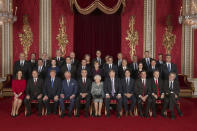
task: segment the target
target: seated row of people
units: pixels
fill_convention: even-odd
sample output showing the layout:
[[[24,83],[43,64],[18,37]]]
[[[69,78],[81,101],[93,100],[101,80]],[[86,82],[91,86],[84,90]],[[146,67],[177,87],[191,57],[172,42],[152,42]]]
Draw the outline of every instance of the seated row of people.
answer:
[[[97,74],[94,76],[94,80],[92,83],[92,79],[88,77],[88,73],[86,69],[81,69],[81,78],[76,81],[76,80],[72,78],[72,74],[69,70],[64,72],[64,80],[62,80],[58,77],[55,69],[51,69],[48,77],[44,80],[38,76],[38,70],[33,70],[32,74],[32,78],[29,79],[26,85],[26,81],[22,79],[22,71],[17,71],[17,79],[13,81],[12,85],[14,94],[14,98],[11,115],[14,117],[18,115],[21,104],[23,99],[27,110],[26,116],[30,116],[32,112],[31,111],[31,100],[38,100],[38,115],[41,116],[42,107],[44,103],[47,110],[47,115],[51,114],[52,110],[50,107],[50,101],[53,101],[54,104],[53,113],[57,115],[57,111],[58,103],[60,106],[62,119],[65,115],[65,101],[69,101],[68,115],[70,118],[75,104],[77,109],[76,117],[79,117],[80,111],[81,100],[85,100],[85,117],[89,117],[89,107],[92,100],[94,104],[95,116],[101,116],[101,112],[103,103],[104,100],[107,114],[106,113],[106,117],[110,117],[110,101],[114,99],[117,103],[117,116],[119,119],[123,103],[124,106],[125,114],[127,117],[128,114],[133,115],[134,107],[137,105],[140,117],[149,117],[148,112],[151,107],[153,111],[153,117],[156,117],[156,100],[160,100],[163,101],[163,107],[161,111],[161,116],[166,117],[164,113],[169,105],[171,113],[171,118],[175,119],[174,110],[175,105],[180,116],[183,116],[177,104],[177,100],[179,99],[179,93],[180,91],[178,81],[176,78],[176,73],[170,71],[168,79],[164,81],[159,77],[160,73],[157,69],[153,73],[153,78],[148,79],[146,71],[142,70],[140,74],[140,79],[135,80],[131,77],[132,73],[128,68],[124,72],[124,77],[120,79],[116,77],[116,71],[112,69],[108,72],[109,77],[105,78],[103,83],[101,75]],[[128,109],[128,102],[131,102],[131,106]],[[146,110],[143,113],[143,108]]]
[[[118,58],[117,62],[113,62],[113,57],[109,56],[106,56],[105,63],[104,61],[101,57],[101,52],[99,51],[96,52],[97,57],[90,62],[90,56],[85,54],[85,58],[81,60],[81,63],[78,62],[75,57],[75,53],[71,52],[70,56],[68,56],[64,59],[65,58],[61,57],[61,53],[58,49],[56,57],[50,60],[47,57],[46,53],[43,54],[42,59],[35,60],[35,53],[34,55],[33,53],[31,58],[33,59],[28,62],[26,62],[24,53],[21,53],[19,58],[20,60],[15,62],[14,67],[14,74],[15,76],[18,70],[22,70],[24,78],[27,80],[32,77],[31,76],[32,70],[38,70],[39,76],[43,79],[49,77],[50,70],[54,69],[55,71],[56,69],[57,76],[61,78],[63,81],[64,77],[64,72],[67,71],[71,72],[71,76],[72,78],[77,80],[81,78],[81,71],[82,69],[86,69],[88,74],[88,78],[93,78],[97,74],[101,75],[102,79],[103,80],[108,77],[109,77],[109,70],[113,69],[116,73],[116,77],[123,78],[124,76],[124,70],[129,69],[132,74],[132,79],[136,79],[140,78],[140,72],[144,69],[147,73],[147,77],[149,78],[153,78],[153,74],[154,70],[159,70],[160,74],[160,77],[164,80],[168,79],[169,72],[175,72],[177,75],[177,69],[176,64],[171,63],[171,57],[170,55],[166,55],[166,62],[163,61],[162,54],[159,54],[159,59],[157,62],[156,60],[149,57],[149,53],[147,50],[145,53],[145,58],[143,58],[139,63],[137,56],[134,56],[133,59],[132,63],[128,63],[127,59],[123,58],[121,53],[118,54]]]

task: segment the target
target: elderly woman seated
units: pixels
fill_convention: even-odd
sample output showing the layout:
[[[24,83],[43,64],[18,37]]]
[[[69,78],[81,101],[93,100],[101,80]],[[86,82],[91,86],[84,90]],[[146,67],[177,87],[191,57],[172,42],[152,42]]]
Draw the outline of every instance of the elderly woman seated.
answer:
[[[92,86],[91,93],[93,97],[94,106],[95,110],[95,116],[100,117],[101,115],[101,111],[103,102],[104,94],[103,86],[103,82],[101,82],[101,76],[99,75],[95,75],[94,77],[94,81],[96,81],[92,83]]]

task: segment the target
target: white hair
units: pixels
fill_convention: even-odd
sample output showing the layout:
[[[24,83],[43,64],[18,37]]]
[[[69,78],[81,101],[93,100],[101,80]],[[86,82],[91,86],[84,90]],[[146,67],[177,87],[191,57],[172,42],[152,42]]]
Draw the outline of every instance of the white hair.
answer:
[[[98,79],[101,80],[101,76],[99,75],[95,75],[94,78],[94,80]]]

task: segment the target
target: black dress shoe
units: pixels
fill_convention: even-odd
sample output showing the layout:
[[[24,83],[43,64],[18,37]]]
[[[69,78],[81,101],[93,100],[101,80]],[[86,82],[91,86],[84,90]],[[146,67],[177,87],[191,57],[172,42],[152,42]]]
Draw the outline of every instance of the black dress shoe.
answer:
[[[110,113],[107,113],[106,117],[109,118],[110,117]]]
[[[138,115],[141,117],[143,117],[143,114],[141,113]]]
[[[31,116],[32,113],[27,113],[26,116],[27,117]]]
[[[62,118],[64,118],[65,114],[63,113],[59,116]]]
[[[57,115],[57,111],[56,111],[52,113],[55,115]]]
[[[70,119],[72,116],[72,115],[69,111],[68,116]]]
[[[161,116],[164,118],[168,117],[163,113],[161,113]]]
[[[47,114],[47,116],[51,114],[51,112],[47,112],[46,116]]]
[[[74,116],[77,117],[77,118],[81,116],[78,114]]]
[[[117,113],[116,117],[118,118],[122,117],[120,115],[120,113]]]
[[[87,114],[85,114],[85,118],[88,118],[90,116]]]
[[[43,115],[40,113],[38,113],[38,116],[41,117]]]
[[[180,112],[177,114],[181,117],[183,117],[183,113],[181,112]]]
[[[175,116],[171,116],[171,120],[175,120]]]

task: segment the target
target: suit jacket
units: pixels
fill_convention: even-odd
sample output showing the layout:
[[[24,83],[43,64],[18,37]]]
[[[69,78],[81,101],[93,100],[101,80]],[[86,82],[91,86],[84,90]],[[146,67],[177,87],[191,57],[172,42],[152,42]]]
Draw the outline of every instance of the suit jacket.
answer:
[[[61,83],[61,79],[57,77],[56,76],[53,84],[53,89],[51,83],[51,78],[49,77],[50,78],[46,78],[44,87],[44,91],[43,94],[48,96],[49,97],[59,96],[61,91],[62,86]]]
[[[155,70],[159,70],[159,69],[155,64],[155,69],[152,68],[152,66],[148,69],[147,74],[148,79],[149,78],[153,78],[153,73]]]
[[[136,66],[134,70],[134,63],[131,63],[130,66],[130,68],[132,72],[131,71],[131,76],[133,79],[137,79],[138,77],[138,62],[137,64],[137,68]]]
[[[78,66],[77,73],[77,78],[80,79],[81,78],[81,74],[82,66],[83,65]],[[91,76],[91,71],[90,67],[86,65],[85,69],[87,70],[87,75],[89,79]]]
[[[77,68],[78,67],[80,63],[79,60],[78,60],[75,58],[73,63],[71,64],[73,65]]]
[[[60,61],[57,60],[57,57],[53,58],[56,60],[56,63],[59,68],[61,68],[65,61],[66,60],[62,57],[60,57]]]
[[[39,79],[40,78],[44,80],[46,78],[47,74],[47,68],[43,66],[42,67],[41,71],[39,73],[39,69],[38,68],[40,67],[37,66],[33,68],[35,69],[33,70],[37,70],[38,72]]]
[[[68,86],[67,81],[65,78],[62,82],[62,85],[61,94],[64,94],[66,98],[67,97],[71,97],[69,96],[74,95],[76,96],[77,94],[77,87],[78,89],[77,81],[73,80],[75,79],[70,79],[69,85]]]
[[[70,71],[71,73],[71,77],[74,79],[76,79],[76,73],[77,69],[75,65],[73,64],[71,64],[71,71]],[[66,62],[61,68],[61,78],[64,79],[65,78],[64,75],[65,71],[69,71],[68,70]]]
[[[28,61],[25,61],[23,66],[20,65],[20,61],[21,60],[17,61],[14,63],[13,70],[14,76],[15,78],[17,73],[20,69],[22,71],[23,75],[23,76],[27,81],[31,76],[31,66]]]
[[[109,77],[109,70],[110,72],[109,64],[105,64],[103,67],[104,73],[105,78]],[[116,77],[118,77],[118,67],[114,64],[112,64],[112,68],[115,72],[116,73]]]
[[[28,61],[31,68],[31,72],[37,65],[37,60],[34,61],[36,62],[33,62],[30,60]]]
[[[118,70],[118,74],[119,78],[124,78],[125,76],[125,72],[125,70],[131,70],[130,71],[132,76],[132,71],[130,67],[127,65],[126,67],[127,68],[124,70],[122,66],[119,66]]]
[[[103,79],[104,75],[103,71],[100,67],[99,70],[96,71],[95,68],[92,68],[91,73],[91,77],[93,80],[95,75],[100,75]]]
[[[144,58],[142,59],[143,67],[147,72],[150,67],[152,58],[150,58],[150,65],[148,66],[146,62],[146,58]]]
[[[36,84],[34,83],[34,79],[32,78],[30,78],[27,83],[26,92],[25,90],[26,94],[26,95],[30,95],[30,98],[37,98],[38,95],[43,94],[44,83],[42,79],[40,78],[38,78]]]
[[[101,61],[100,68],[102,68],[105,62],[102,58]],[[97,58],[94,58],[92,61],[92,67],[94,67],[94,62],[97,61]]]
[[[142,97],[144,93],[144,96],[148,95],[149,97],[151,94],[151,87],[150,80],[148,79],[146,79],[145,85],[145,89],[143,89],[143,86],[142,79],[138,79],[135,84],[135,93],[137,96],[138,98],[141,94]]]
[[[78,81],[78,91],[79,95],[81,93],[86,93],[90,94],[92,82],[90,79],[86,78],[86,83],[84,84],[82,80],[82,79],[81,77]]]
[[[171,63],[171,71],[169,72],[168,70],[167,63],[165,63],[164,65],[163,63],[162,70],[162,78],[166,80],[169,78],[169,74],[171,72],[175,72],[177,75],[177,69],[176,64]]]
[[[112,93],[111,95],[112,91],[112,86],[111,79],[110,78],[106,78],[104,82],[104,90],[105,94],[109,94],[111,97]],[[117,94],[122,94],[122,89],[120,81],[118,78],[115,78],[114,82],[115,90],[115,95],[114,93],[115,97]]]
[[[126,82],[126,78],[121,79],[121,83],[122,89],[123,94],[128,93],[134,94],[135,83],[134,78],[133,80],[130,76],[129,86]]]
[[[43,60],[43,66],[47,68],[51,66],[51,61],[49,60],[45,60],[47,61]]]
[[[164,83],[164,87],[163,88],[165,95],[168,95],[172,93],[170,92],[175,92],[173,93],[179,96],[180,91],[179,82],[179,81],[175,79],[173,83],[173,88],[171,91],[169,87],[170,85],[169,84],[169,80],[165,80]]]
[[[151,84],[151,93],[157,94],[157,89],[156,84],[154,78],[152,78],[151,80],[150,78]],[[158,80],[158,84],[160,95],[163,93],[164,93],[163,88],[163,84],[164,84],[162,79],[160,77]]]
[[[113,63],[118,67],[120,67],[122,64],[122,59],[119,66],[118,64],[118,60],[117,60]]]

